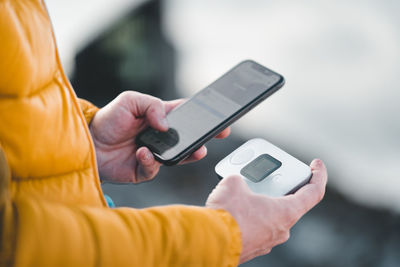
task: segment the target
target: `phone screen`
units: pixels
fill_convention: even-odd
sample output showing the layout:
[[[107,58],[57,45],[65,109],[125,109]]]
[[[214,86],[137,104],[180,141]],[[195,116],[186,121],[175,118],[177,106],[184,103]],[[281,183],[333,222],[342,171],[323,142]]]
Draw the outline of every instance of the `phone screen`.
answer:
[[[150,128],[144,131],[139,137],[139,142],[146,146],[158,156],[163,161],[167,161],[175,158],[195,145],[199,145],[199,141],[205,138],[216,129],[228,121],[233,120],[244,110],[258,99],[283,83],[283,77],[276,73],[252,61],[244,61],[232,69],[210,85],[170,112],[167,116],[169,128],[168,132],[160,132]]]

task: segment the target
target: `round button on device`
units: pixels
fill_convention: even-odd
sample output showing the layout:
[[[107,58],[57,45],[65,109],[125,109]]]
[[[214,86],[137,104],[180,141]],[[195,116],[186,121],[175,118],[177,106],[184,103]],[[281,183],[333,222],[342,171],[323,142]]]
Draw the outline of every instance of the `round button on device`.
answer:
[[[240,151],[239,151],[233,155],[230,159],[230,162],[235,165],[239,165],[247,162],[254,156],[254,152],[253,149],[247,148],[247,149]]]
[[[279,182],[282,177],[282,175],[278,173],[279,174],[275,174],[271,176],[272,181],[277,182]]]

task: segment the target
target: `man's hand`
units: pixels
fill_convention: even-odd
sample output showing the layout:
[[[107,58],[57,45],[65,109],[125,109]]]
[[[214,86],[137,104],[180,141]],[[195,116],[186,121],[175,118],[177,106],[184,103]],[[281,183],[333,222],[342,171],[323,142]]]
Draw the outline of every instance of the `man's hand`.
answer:
[[[110,103],[96,113],[89,127],[95,147],[98,166],[100,177],[105,180],[113,182],[131,183],[136,183],[153,179],[158,172],[161,164],[155,160],[151,152],[145,147],[138,148],[135,142],[136,136],[148,126],[160,131],[167,131],[168,127],[166,118],[166,114],[178,105],[184,100],[164,101],[154,97],[136,92],[131,91],[127,91],[122,93]],[[206,148],[203,146],[196,151],[182,163],[196,161],[206,156]],[[230,131],[228,127],[218,135],[217,138],[223,138],[229,135]]]
[[[240,228],[242,241],[242,251],[240,259],[240,263],[248,261],[256,257],[269,253],[274,246],[285,242],[289,239],[290,229],[304,214],[321,201],[324,195],[327,181],[327,174],[325,166],[321,160],[314,160],[311,164],[313,175],[310,183],[302,187],[294,194],[278,198],[274,198],[252,193],[243,179],[238,176],[231,176],[224,179],[220,182],[210,195],[205,206],[215,209],[223,209],[229,212],[234,217]]]

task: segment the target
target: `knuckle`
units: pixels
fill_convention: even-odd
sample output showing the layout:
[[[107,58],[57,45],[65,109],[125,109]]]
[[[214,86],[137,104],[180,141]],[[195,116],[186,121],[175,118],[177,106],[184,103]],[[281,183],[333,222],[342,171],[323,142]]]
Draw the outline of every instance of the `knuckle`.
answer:
[[[156,105],[158,105],[162,106],[163,105],[163,101],[159,98],[155,97],[154,99],[156,99],[154,101]]]
[[[147,111],[148,114],[153,114],[157,112],[157,110],[154,106],[150,106]]]
[[[131,176],[127,178],[126,181],[126,182],[131,183],[136,183],[137,181],[137,179],[135,177]]]
[[[291,227],[297,222],[302,211],[297,207],[292,206],[288,206],[282,213],[285,223],[285,227],[289,228]]]
[[[297,219],[297,218],[293,216],[290,216],[288,219],[288,226],[290,227],[294,225],[295,223],[296,225]]]
[[[144,175],[140,175],[137,179],[136,183],[139,183],[151,180],[151,178],[152,180],[154,176]]]
[[[313,204],[315,205],[320,202],[321,202],[324,196],[324,191],[326,190],[322,189],[323,190],[316,189],[314,193]]]
[[[324,192],[321,192],[318,196],[318,202],[321,202],[324,196]]]
[[[284,233],[282,239],[282,243],[283,243],[289,240],[290,236],[290,232],[288,231]]]
[[[162,100],[158,98],[152,97],[148,110],[149,113],[157,113],[162,107],[163,109],[163,105],[164,105]]]
[[[156,165],[154,164],[150,164],[152,165],[144,166],[143,176],[148,177],[154,177],[158,171],[158,169]]]
[[[277,235],[275,241],[276,242],[275,245],[278,245],[284,243],[289,240],[290,236],[290,234],[289,230],[281,230]]]
[[[234,176],[230,176],[222,180],[224,181],[223,184],[229,188],[233,192],[235,192],[241,188],[243,180],[238,176],[236,175],[232,175]]]
[[[152,168],[149,172],[147,176],[148,179],[153,179],[156,175],[158,171],[158,169],[154,168]]]
[[[259,256],[269,254],[272,250],[272,248],[266,248],[262,250],[262,254],[261,252]]]
[[[126,90],[128,91],[124,91],[117,96],[120,98],[130,98],[134,97],[138,95],[138,93],[134,91]]]
[[[159,98],[152,96],[148,96],[152,99],[150,101],[151,105],[156,106],[158,106],[163,105],[163,101]]]
[[[119,104],[128,103],[128,104],[132,102],[132,101],[140,96],[140,93],[133,91],[124,91],[118,95],[115,100]]]
[[[321,193],[319,195],[319,200],[320,202],[323,198],[324,200],[325,192],[325,186],[321,191]]]
[[[287,223],[289,224],[287,225],[292,225],[295,221],[295,216],[298,212],[298,208],[292,205],[288,206],[285,206],[287,207],[283,210],[282,215]]]

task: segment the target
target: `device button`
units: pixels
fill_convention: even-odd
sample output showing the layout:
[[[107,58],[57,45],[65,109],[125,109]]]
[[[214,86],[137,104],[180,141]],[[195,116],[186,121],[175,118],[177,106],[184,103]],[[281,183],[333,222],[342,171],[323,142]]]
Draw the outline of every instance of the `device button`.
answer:
[[[253,156],[254,155],[254,151],[251,149],[249,148],[234,154],[231,158],[230,161],[232,164],[237,165],[245,163],[250,160]]]
[[[280,182],[280,181],[282,177],[282,175],[280,174],[275,174],[271,176],[272,181],[275,182]]]

